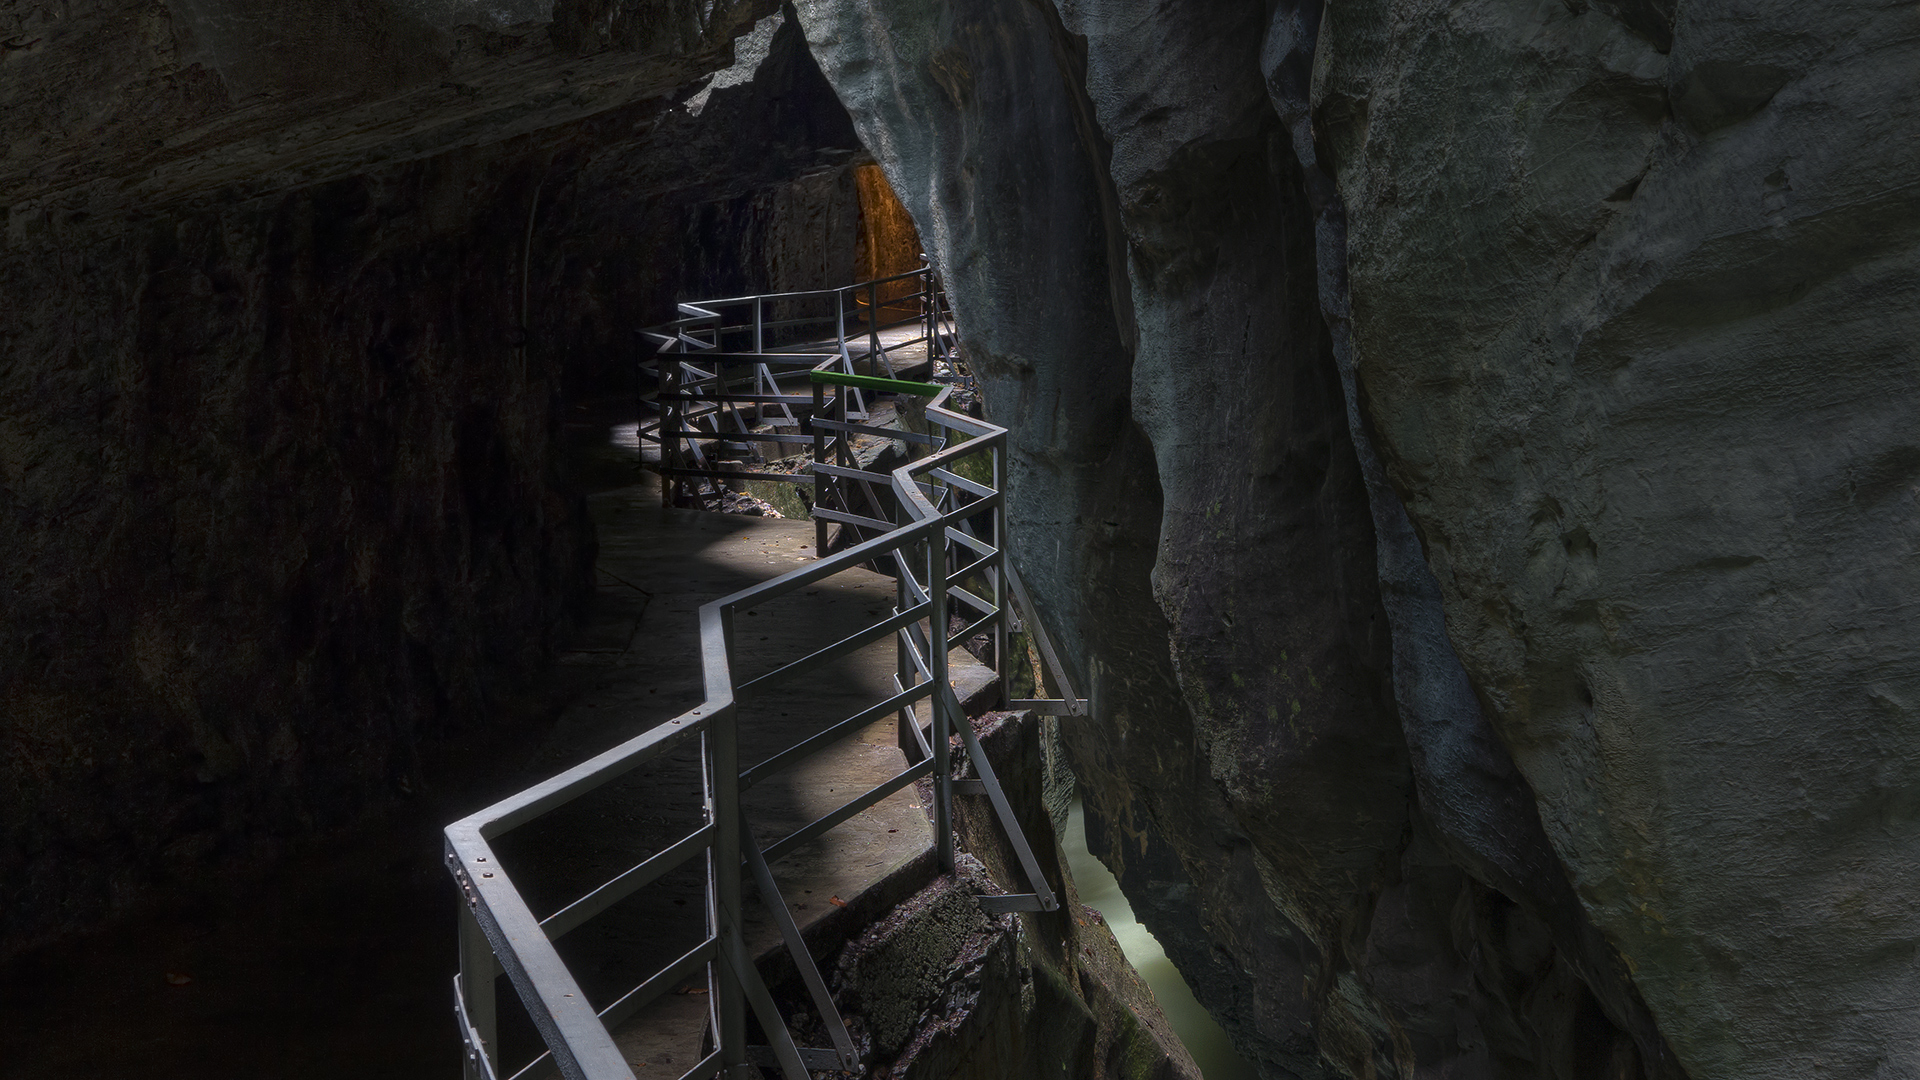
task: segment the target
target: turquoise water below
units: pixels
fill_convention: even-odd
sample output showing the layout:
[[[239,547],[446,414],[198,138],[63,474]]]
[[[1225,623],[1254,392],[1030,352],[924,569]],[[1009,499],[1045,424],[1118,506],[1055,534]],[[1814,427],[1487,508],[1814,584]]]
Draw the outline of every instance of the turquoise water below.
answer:
[[[1099,911],[1109,925],[1129,963],[1142,975],[1175,1031],[1200,1068],[1205,1080],[1258,1080],[1255,1070],[1232,1046],[1225,1032],[1197,1001],[1185,981],[1151,933],[1134,918],[1131,908],[1112,873],[1087,850],[1082,803],[1077,798],[1072,805],[1064,846],[1081,901]]]

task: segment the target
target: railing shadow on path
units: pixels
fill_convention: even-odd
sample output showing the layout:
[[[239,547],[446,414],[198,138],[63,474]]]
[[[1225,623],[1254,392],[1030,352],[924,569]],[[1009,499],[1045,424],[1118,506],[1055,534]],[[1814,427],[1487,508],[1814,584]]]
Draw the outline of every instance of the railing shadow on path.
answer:
[[[658,435],[663,448],[680,439],[699,474],[722,481],[729,470],[707,468],[696,446],[730,413],[743,435],[756,433],[738,405],[787,407],[795,444],[811,443],[816,480],[866,485],[870,509],[890,495],[897,523],[814,503],[819,552],[830,520],[875,534],[813,563],[707,603],[698,614],[704,701],[683,714],[445,828],[445,860],[463,898],[454,997],[470,1080],[557,1074],[576,1080],[631,1080],[634,1074],[611,1030],[669,992],[700,982],[706,1034],[700,1058],[681,1079],[757,1076],[756,1065],[776,1067],[787,1080],[807,1080],[811,1069],[861,1069],[861,1054],[811,954],[772,866],[833,830],[854,828],[888,797],[930,780],[934,852],[941,871],[955,869],[952,797],[956,792],[986,796],[1016,852],[1029,891],[980,897],[987,911],[1052,911],[1059,906],[954,690],[949,651],[955,643],[987,637],[1003,707],[1060,716],[1086,713],[1009,558],[1004,515],[1006,429],[946,407],[954,388],[857,372],[857,359],[892,369],[877,318],[867,318],[866,353],[854,355],[845,306],[861,289],[877,301],[888,279],[836,291],[835,348],[823,354],[766,353],[770,305],[803,293],[681,306],[683,319],[664,332]],[[668,832],[646,857],[608,878],[574,871],[528,882],[508,871],[518,829],[562,838],[586,826],[566,820],[577,799],[622,779],[650,773],[650,805],[662,806],[647,828]],[[819,642],[810,654],[768,665],[743,657],[740,622],[867,566],[891,570],[894,602],[850,634]],[[784,775],[891,717],[907,766],[784,835],[766,836],[769,809]],[[768,745],[750,721],[872,646],[890,641],[896,649],[890,687],[790,745]],[[926,396],[927,455],[882,475],[840,464],[867,411],[866,394],[888,391]],[[800,977],[829,1047],[798,1046],[746,947],[744,896],[755,891]],[[545,1049],[510,1072],[503,1069],[495,984],[504,971]],[[1029,634],[1058,698],[1020,699],[1011,695],[1009,638]],[[922,270],[919,302],[929,368],[951,341],[950,321],[930,271]],[[712,430],[680,426],[697,379],[717,398],[801,398],[781,391],[780,374],[802,372],[808,378],[808,400],[711,400]],[[687,945],[634,986],[612,984],[608,956],[654,954],[677,931]],[[658,894],[659,915],[643,935],[596,929],[595,916]],[[717,354],[720,342],[746,328],[754,334],[753,353]],[[750,306],[752,323],[727,325],[718,312]],[[671,452],[662,454],[663,489],[677,483]],[[699,340],[705,367],[677,358]],[[749,1040],[750,1012],[765,1043]],[[729,394],[737,376],[753,393]]]

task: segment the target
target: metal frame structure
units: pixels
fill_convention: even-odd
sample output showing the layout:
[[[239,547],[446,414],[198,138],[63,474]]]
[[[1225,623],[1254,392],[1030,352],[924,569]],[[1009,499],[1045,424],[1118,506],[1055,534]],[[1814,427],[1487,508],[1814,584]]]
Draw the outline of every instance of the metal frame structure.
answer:
[[[638,425],[638,439],[660,446],[663,505],[685,497],[701,505],[729,481],[758,480],[815,486],[815,504],[824,508],[818,536],[824,546],[828,520],[871,530],[873,517],[857,513],[848,483],[860,488],[870,512],[879,508],[877,483],[885,487],[886,477],[857,470],[850,445],[853,435],[882,433],[862,423],[869,418],[864,387],[848,381],[829,399],[817,381],[812,388],[784,388],[781,381],[812,372],[877,375],[898,378],[894,354],[923,345],[931,369],[951,356],[956,335],[944,292],[930,263],[915,271],[835,289],[767,294],[679,304],[677,320],[639,332],[654,354],[639,363],[635,380],[636,399],[657,409],[656,419]],[[701,447],[720,440],[812,450],[814,469],[798,474],[726,465]],[[833,337],[795,345],[769,347],[770,339],[802,328],[825,326]],[[881,333],[909,325],[920,328],[918,336],[886,343]],[[820,305],[821,315],[792,315],[791,308]],[[888,430],[887,437],[924,442],[925,436]],[[913,313],[890,324],[882,321],[889,310]],[[915,291],[885,297],[886,287],[908,285]],[[855,332],[850,320],[863,313],[864,331]]]
[[[932,813],[938,863],[950,873],[956,860],[951,810],[954,793],[985,795],[1016,851],[1028,892],[980,897],[987,911],[1054,910],[1058,903],[950,683],[949,644],[991,631],[1004,706],[1055,715],[1086,714],[1009,558],[1004,513],[1006,430],[944,407],[952,388],[900,383],[900,388],[935,393],[925,412],[941,446],[886,477],[904,519],[870,540],[700,608],[700,640],[706,701],[627,742],[447,827],[444,859],[465,900],[459,919],[460,969],[453,990],[469,1080],[530,1076],[545,1064],[571,1080],[631,1080],[633,1074],[609,1032],[662,994],[705,972],[710,1050],[681,1079],[758,1077],[758,1064],[776,1066],[785,1080],[807,1080],[810,1069],[859,1069],[863,1063],[773,876],[772,863],[923,777],[934,782]],[[491,846],[500,837],[671,751],[698,745],[704,816],[698,828],[564,906],[536,916]],[[555,940],[676,868],[705,857],[705,936],[700,943],[613,1001],[591,1002],[555,949]],[[890,563],[898,581],[894,610],[870,625],[769,673],[743,681],[735,675],[733,615],[851,568]],[[741,807],[741,792],[891,714],[909,763],[903,771],[764,849],[753,838]],[[891,637],[899,658],[891,695],[820,733],[743,769],[739,751],[739,726],[787,680]],[[742,930],[743,893],[750,880],[771,915],[833,1046],[798,1047],[745,947]],[[504,971],[548,1049],[508,1075],[497,1058],[495,985]],[[1009,700],[1008,634],[1029,632],[1059,698]],[[811,370],[816,394],[834,386],[841,416],[847,391],[874,381],[843,371]],[[960,474],[960,460],[986,454],[992,479],[986,484]],[[752,1010],[771,1046],[748,1046],[747,1010]],[[966,628],[949,634],[955,616]],[[954,776],[962,762],[972,776]]]

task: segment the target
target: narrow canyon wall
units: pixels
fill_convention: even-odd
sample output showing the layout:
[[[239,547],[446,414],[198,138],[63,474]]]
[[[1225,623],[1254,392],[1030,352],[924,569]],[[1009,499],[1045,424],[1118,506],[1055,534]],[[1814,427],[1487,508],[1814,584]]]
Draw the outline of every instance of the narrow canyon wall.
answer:
[[[1920,464],[1910,413],[1919,378],[1920,203],[1914,201],[1919,13],[1888,4],[1613,5],[1330,5],[1315,104],[1347,213],[1354,364],[1396,488],[1403,493],[1447,602],[1447,627],[1501,736],[1538,795],[1546,828],[1588,912],[1626,958],[1676,1052],[1694,1077],[1893,1076],[1920,1068],[1913,958],[1920,917],[1909,902],[1920,823],[1911,795],[1916,763],[1915,536]]]
[[[812,0],[798,8],[811,48],[940,260],[993,416],[1014,429],[1013,527],[1023,569],[1094,699],[1095,719],[1062,727],[1087,797],[1091,840],[1208,1007],[1268,1076],[1636,1077],[1865,1076],[1908,1071],[1914,915],[1900,899],[1916,828],[1903,777],[1910,779],[1916,457],[1904,416],[1916,382],[1912,175],[1912,12],[1880,4],[1816,10],[1761,2],[1709,13],[1655,3],[1202,3]]]
[[[856,255],[858,140],[794,30],[771,4],[358,5],[318,8],[184,1],[169,5],[23,5],[0,16],[0,102],[7,118],[0,191],[0,530],[11,546],[0,587],[0,954],[283,850],[289,839],[405,797],[420,783],[416,749],[514,713],[590,586],[594,539],[582,504],[557,472],[561,396],[624,388],[635,328],[666,317],[685,292],[845,283]]]

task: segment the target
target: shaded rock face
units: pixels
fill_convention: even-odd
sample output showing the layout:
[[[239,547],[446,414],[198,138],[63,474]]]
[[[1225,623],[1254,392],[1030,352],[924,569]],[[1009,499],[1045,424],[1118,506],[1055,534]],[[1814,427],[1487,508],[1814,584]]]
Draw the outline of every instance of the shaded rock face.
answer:
[[[1911,135],[1912,12],[1890,7],[1693,9],[1660,3],[1314,4],[818,0],[799,6],[811,48],[941,261],[994,417],[1013,428],[1013,526],[1023,570],[1093,697],[1096,720],[1062,727],[1087,799],[1090,836],[1147,923],[1248,1056],[1272,1076],[1732,1077],[1901,1072],[1914,1044],[1904,1009],[1915,928],[1901,897],[1915,825],[1899,781],[1909,768],[1915,462],[1903,417],[1916,373]]]
[[[1911,956],[1920,918],[1906,905],[1919,826],[1909,794],[1915,763],[1914,534],[1920,472],[1908,410],[1920,364],[1913,345],[1920,213],[1909,146],[1920,127],[1913,10],[1875,5],[1679,5],[1655,34],[1598,6],[1500,5],[1454,10],[1394,3],[1330,8],[1316,98],[1347,213],[1354,363],[1387,461],[1446,597],[1447,628],[1503,740],[1538,795],[1546,829],[1589,913],[1624,956],[1674,1049],[1693,1076],[1881,1075],[1916,1069]],[[1433,28],[1417,41],[1397,28],[1411,20]]]
[[[512,713],[591,586],[592,526],[555,469],[561,395],[623,387],[633,328],[667,316],[678,294],[848,281],[855,253],[857,140],[793,28],[775,16],[731,46],[772,4],[722,5],[663,39],[635,30],[666,5],[528,6],[509,27],[453,3],[424,29],[404,7],[182,3],[169,8],[23,9],[0,16],[0,94],[9,122],[0,169],[0,530],[13,550],[0,576],[0,953],[282,848],[287,838],[404,796],[418,784],[415,746]],[[694,257],[708,243],[783,251],[765,283]],[[695,79],[722,70],[694,107]]]
[[[5,708],[5,865],[11,933],[45,932],[140,897],[154,871],[184,875],[248,850],[265,833],[338,821],[412,783],[411,743],[472,719],[537,668],[592,565],[584,508],[554,487],[546,455],[552,384],[544,365],[507,341],[514,233],[470,221],[468,212],[521,218],[537,177],[524,168],[486,177],[442,161],[439,168],[344,180],[252,204],[148,224],[116,234],[62,229],[61,244],[0,255],[9,361],[0,398],[0,519],[17,548],[5,571],[6,611],[0,634],[0,696]],[[420,213],[443,189],[490,189],[436,234]]]

